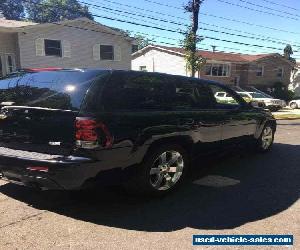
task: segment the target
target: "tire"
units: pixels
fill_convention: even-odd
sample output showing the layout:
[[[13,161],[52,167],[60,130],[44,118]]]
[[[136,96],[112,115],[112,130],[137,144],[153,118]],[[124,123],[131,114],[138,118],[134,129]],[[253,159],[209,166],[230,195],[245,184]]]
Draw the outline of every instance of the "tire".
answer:
[[[125,185],[125,187],[130,193],[141,194],[146,194],[154,196],[158,196],[166,194],[174,190],[180,186],[184,182],[189,166],[189,158],[187,153],[182,147],[178,145],[173,144],[171,145],[163,145],[150,151],[146,156],[138,171],[137,178],[135,178]]]
[[[293,102],[291,104],[290,102],[290,107],[293,109],[297,109],[298,107],[297,103]]]
[[[274,134],[275,130],[273,126],[271,124],[267,123],[264,127],[260,136],[257,140],[256,143],[256,148],[258,152],[268,152],[272,147],[274,140]]]

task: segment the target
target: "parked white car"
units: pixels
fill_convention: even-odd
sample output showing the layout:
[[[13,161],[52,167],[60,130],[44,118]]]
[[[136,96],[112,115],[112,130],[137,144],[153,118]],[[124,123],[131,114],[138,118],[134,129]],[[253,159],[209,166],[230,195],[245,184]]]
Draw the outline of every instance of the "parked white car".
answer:
[[[257,92],[236,92],[239,94],[244,98],[245,94],[246,95],[252,100],[256,101],[261,105],[258,105],[269,109],[272,111],[277,111],[282,108],[286,106],[286,105],[285,101],[278,99],[276,99],[266,94],[264,94]]]
[[[296,99],[289,102],[289,107],[293,109],[295,109],[300,108],[300,99]]]
[[[234,101],[234,100],[230,94],[225,92],[216,92],[215,94],[215,98],[221,101],[226,102],[230,102]]]

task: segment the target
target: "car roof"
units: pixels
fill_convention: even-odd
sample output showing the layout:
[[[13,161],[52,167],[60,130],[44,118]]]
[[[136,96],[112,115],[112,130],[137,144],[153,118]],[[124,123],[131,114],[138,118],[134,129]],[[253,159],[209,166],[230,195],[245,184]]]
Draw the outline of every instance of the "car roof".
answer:
[[[77,71],[86,72],[98,70],[100,71],[104,71],[113,73],[124,72],[132,72],[137,73],[152,74],[168,76],[174,76],[180,78],[192,79],[196,80],[199,84],[203,83],[204,84],[210,84],[222,87],[225,87],[226,89],[230,89],[229,87],[221,83],[216,81],[199,78],[195,78],[186,76],[178,75],[174,75],[165,73],[157,72],[148,72],[129,70],[117,70],[113,69],[97,68],[69,68],[49,67],[42,67],[40,68],[24,68],[19,70],[19,71],[32,72],[38,72],[59,71],[70,71],[68,72]],[[17,72],[12,72],[15,73]]]

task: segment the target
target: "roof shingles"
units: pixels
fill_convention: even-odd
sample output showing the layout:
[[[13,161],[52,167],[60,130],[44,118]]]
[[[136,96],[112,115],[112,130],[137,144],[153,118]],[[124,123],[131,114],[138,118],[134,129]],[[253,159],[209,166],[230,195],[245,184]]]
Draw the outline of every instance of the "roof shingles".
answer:
[[[25,21],[8,20],[4,18],[0,18],[0,27],[5,28],[17,28],[31,25],[35,25],[36,23]]]
[[[243,54],[234,53],[216,52],[198,50],[198,54],[205,58],[209,60],[223,61],[234,62],[251,62],[267,57],[272,56],[276,56],[277,54],[276,53],[270,54],[259,54],[255,55]],[[153,46],[155,47],[179,53],[184,54],[184,50],[182,48],[172,47],[162,46],[158,45],[160,46]]]

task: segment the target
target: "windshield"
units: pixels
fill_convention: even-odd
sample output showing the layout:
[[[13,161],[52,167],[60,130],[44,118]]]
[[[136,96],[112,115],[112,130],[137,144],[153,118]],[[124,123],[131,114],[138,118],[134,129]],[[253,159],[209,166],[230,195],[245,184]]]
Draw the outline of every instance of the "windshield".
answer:
[[[237,93],[242,97],[249,98],[249,96],[247,94],[243,93]]]
[[[0,102],[1,106],[8,105],[27,106],[57,109],[72,110],[79,110],[81,104],[86,92],[92,81],[102,75],[106,75],[105,71],[97,70],[84,71],[64,70],[58,71],[28,72],[19,72],[12,74],[7,77],[0,80]]]
[[[260,93],[255,93],[257,92],[249,94],[254,98],[268,98],[266,96]]]

